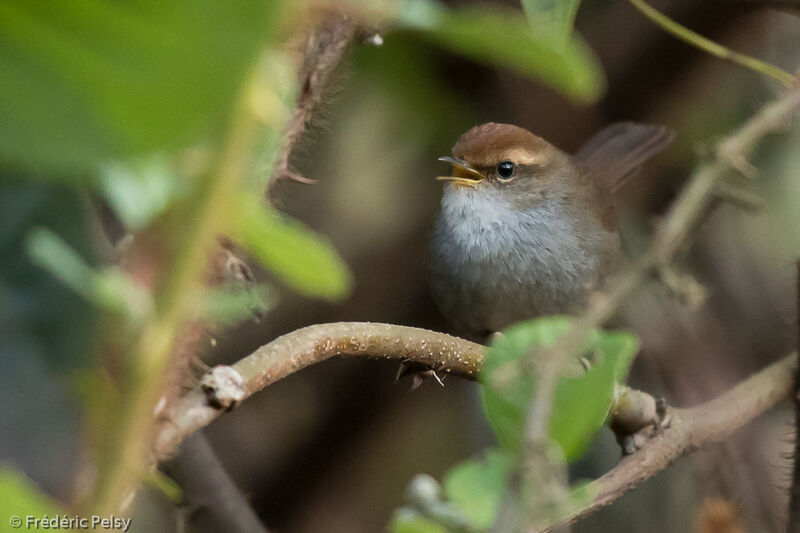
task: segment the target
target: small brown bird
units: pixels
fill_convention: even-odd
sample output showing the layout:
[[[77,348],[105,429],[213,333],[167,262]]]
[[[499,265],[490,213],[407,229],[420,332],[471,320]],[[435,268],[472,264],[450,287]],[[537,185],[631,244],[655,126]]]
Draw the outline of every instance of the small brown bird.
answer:
[[[430,245],[429,278],[432,295],[444,316],[464,332],[483,336],[516,322],[546,314],[573,313],[583,308],[591,291],[601,288],[606,278],[618,268],[622,255],[613,193],[643,162],[663,150],[675,136],[667,127],[627,123],[614,124],[597,134],[572,157],[523,128],[507,124],[489,123],[474,127],[461,136],[453,148],[452,156],[439,159],[451,164],[451,175],[437,178],[446,182]]]

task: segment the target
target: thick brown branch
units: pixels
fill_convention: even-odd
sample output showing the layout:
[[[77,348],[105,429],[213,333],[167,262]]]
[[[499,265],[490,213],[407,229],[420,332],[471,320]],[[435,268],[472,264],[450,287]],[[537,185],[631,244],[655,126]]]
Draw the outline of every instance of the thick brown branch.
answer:
[[[269,533],[217,458],[202,432],[198,432],[183,441],[178,455],[162,466],[165,471],[182,489],[182,503],[186,508],[186,519],[188,530],[197,533],[210,533],[224,531],[231,533]]]
[[[733,433],[785,397],[792,391],[798,355],[792,354],[755,374],[718,398],[692,408],[669,410],[670,425],[651,440],[635,454],[624,459],[610,471],[589,485],[590,494],[596,495],[590,504],[572,509],[562,524],[573,523],[601,508],[610,504],[625,493],[633,489],[665,468],[678,457],[712,443],[723,441]],[[555,526],[551,525],[534,530],[538,532],[552,531]]]
[[[376,323],[332,323],[306,327],[277,338],[238,362],[232,368],[243,377],[244,398],[273,383],[305,367],[337,356],[371,358],[418,363],[441,373],[455,375],[469,379],[476,379],[483,360],[485,348],[481,345],[448,335],[418,328]],[[179,401],[168,416],[169,420],[162,427],[156,443],[156,456],[162,458],[174,448],[182,438],[207,425],[225,410],[209,405],[205,394],[199,385]]]

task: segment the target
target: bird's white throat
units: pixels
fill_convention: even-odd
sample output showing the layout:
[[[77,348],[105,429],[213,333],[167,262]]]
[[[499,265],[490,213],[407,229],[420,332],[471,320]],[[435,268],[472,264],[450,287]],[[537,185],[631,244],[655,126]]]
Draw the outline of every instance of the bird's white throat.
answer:
[[[441,216],[453,245],[466,252],[473,261],[512,255],[521,256],[535,256],[535,261],[545,266],[553,261],[562,262],[568,257],[584,263],[588,258],[582,249],[571,218],[566,212],[561,198],[544,198],[534,206],[521,209],[510,202],[505,192],[489,186],[480,190],[448,185],[444,190],[441,207]]]

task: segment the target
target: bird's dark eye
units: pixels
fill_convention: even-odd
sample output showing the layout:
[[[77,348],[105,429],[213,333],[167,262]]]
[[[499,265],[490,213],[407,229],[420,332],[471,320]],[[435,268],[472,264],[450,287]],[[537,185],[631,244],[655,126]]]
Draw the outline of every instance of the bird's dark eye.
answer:
[[[510,161],[505,161],[498,164],[497,169],[497,173],[500,178],[504,180],[507,180],[513,177],[516,167],[514,163]]]

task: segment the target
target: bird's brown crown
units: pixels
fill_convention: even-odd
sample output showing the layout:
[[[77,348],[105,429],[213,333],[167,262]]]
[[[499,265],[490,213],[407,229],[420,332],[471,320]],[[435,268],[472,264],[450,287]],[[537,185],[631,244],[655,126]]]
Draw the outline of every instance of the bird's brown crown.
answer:
[[[459,138],[452,150],[453,156],[467,161],[476,168],[492,166],[503,160],[508,160],[521,164],[537,164],[554,148],[548,142],[525,129],[511,124],[495,123],[486,123],[470,129]]]

